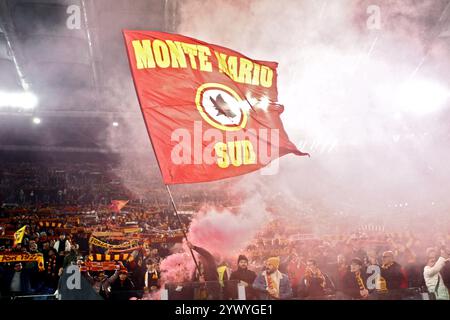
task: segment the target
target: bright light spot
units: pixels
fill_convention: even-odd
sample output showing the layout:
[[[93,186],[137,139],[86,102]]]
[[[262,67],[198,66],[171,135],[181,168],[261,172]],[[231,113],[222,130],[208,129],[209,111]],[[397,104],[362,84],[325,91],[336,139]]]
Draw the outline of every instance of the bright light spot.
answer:
[[[249,112],[253,106],[255,106],[258,102],[258,100],[256,98],[252,97],[250,93],[247,93],[246,98],[239,103],[239,107],[246,112]]]
[[[37,117],[34,117],[32,121],[33,121],[34,124],[40,124],[41,123],[41,119]]]
[[[119,125],[119,123],[118,122],[114,122],[111,124],[115,127],[118,127]]]
[[[267,111],[270,103],[270,100],[265,96],[263,96],[259,101],[258,99],[253,97],[248,93],[246,96],[246,100],[245,100],[241,102],[241,106],[243,110],[248,111],[250,110],[250,107],[253,107],[261,109],[265,111]]]
[[[394,117],[396,120],[400,120],[402,118],[402,114],[400,112],[396,112],[394,115]]]
[[[38,102],[37,97],[33,93],[29,92],[0,92],[0,108],[3,107],[17,108],[26,110],[33,109],[37,106]]]
[[[443,106],[448,99],[450,94],[448,89],[437,83],[435,83],[425,80],[411,80],[401,86],[397,94],[395,101],[395,106],[406,112],[410,112],[419,115],[423,115],[437,111]]]
[[[259,107],[265,111],[267,111],[269,106],[269,100],[265,95],[260,101],[258,104]]]

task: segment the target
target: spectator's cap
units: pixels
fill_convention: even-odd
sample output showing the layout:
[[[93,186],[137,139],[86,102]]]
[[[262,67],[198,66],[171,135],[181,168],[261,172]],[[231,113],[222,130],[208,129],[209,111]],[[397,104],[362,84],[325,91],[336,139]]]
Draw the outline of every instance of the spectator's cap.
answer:
[[[271,257],[267,259],[267,263],[273,266],[278,269],[280,262],[280,258],[278,257]]]
[[[353,258],[351,261],[351,264],[356,264],[360,266],[363,266],[363,263],[361,259],[357,258]]]
[[[238,263],[242,260],[244,260],[248,262],[248,258],[244,255],[239,255],[238,259]]]
[[[119,270],[119,274],[128,274],[128,270],[126,268],[122,268]]]

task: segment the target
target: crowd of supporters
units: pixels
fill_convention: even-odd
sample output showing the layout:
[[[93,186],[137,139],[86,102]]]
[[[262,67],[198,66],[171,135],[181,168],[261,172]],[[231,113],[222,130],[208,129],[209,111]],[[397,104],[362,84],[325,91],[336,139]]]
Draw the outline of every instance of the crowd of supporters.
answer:
[[[138,278],[142,271],[152,265],[154,270],[161,259],[169,254],[168,248],[174,243],[180,241],[182,235],[174,220],[169,220],[164,211],[145,209],[128,209],[127,213],[112,212],[107,208],[99,208],[92,212],[90,207],[84,208],[80,206],[76,208],[67,207],[57,210],[50,208],[30,211],[30,208],[0,208],[0,291],[3,297],[53,294],[57,290],[63,270],[71,265],[83,266],[90,263],[98,263],[96,257],[113,256],[108,271],[94,272],[90,275],[93,284],[107,274],[111,276],[107,283],[114,289],[114,280],[124,278],[115,272],[120,262],[120,273],[124,274],[130,271],[133,275],[133,281],[129,283],[128,289],[134,288],[134,284],[139,285],[145,280]],[[26,226],[21,243],[14,244],[14,230]],[[132,238],[134,244],[114,252],[114,244],[130,243]],[[189,224],[190,216],[184,215],[180,217],[184,227]],[[34,254],[42,254],[43,265],[36,259],[28,259]],[[20,257],[17,261],[7,262],[7,257]],[[89,243],[91,238],[97,239],[100,245]],[[116,236],[114,237],[104,237],[105,232]],[[97,288],[105,288],[106,284]],[[64,210],[75,210],[70,212]]]
[[[190,245],[199,255],[200,272],[183,278],[193,283],[216,283],[216,287],[209,284],[201,295],[194,289],[191,296],[182,296],[199,299],[228,299],[237,298],[236,289],[230,290],[226,283],[241,283],[246,286],[247,299],[401,299],[416,296],[420,292],[432,299],[449,299],[450,263],[449,235],[437,235],[433,239],[410,233],[358,232],[345,235],[323,235],[319,237],[309,234],[296,235],[292,227],[289,232],[276,230],[284,225],[278,221],[269,225],[242,253],[236,261],[219,261],[204,249]],[[43,267],[38,260],[4,262],[0,263],[0,285],[3,298],[32,295],[52,295],[58,289],[63,270],[71,265],[77,265],[98,295],[106,299],[124,299],[148,297],[161,289],[161,277],[160,262],[174,251],[170,249],[182,241],[182,233],[168,213],[154,208],[131,206],[126,213],[112,212],[107,208],[98,208],[91,213],[90,207],[65,208],[64,214],[55,209],[2,208],[0,219],[0,255],[23,254],[33,255],[39,253],[43,255]],[[103,247],[92,243],[88,240],[96,234],[100,240],[105,232],[128,232],[127,236],[105,240],[111,247]],[[113,246],[138,235],[135,246],[116,251]],[[23,225],[27,226],[21,243],[15,245],[11,234]],[[183,226],[189,228],[190,215],[182,215]],[[277,276],[268,283],[270,269]],[[99,270],[95,270],[95,263],[103,263]],[[263,238],[274,233],[277,237]],[[106,256],[112,257],[107,261],[102,260]],[[277,289],[269,289],[274,284]]]
[[[434,293],[439,278],[440,283],[439,294],[435,298],[448,299],[448,288],[450,284],[450,235],[438,235],[434,238],[423,235],[408,233],[396,233],[376,232],[370,233],[356,232],[345,235],[327,235],[320,237],[308,235],[302,239],[295,237],[284,239],[259,239],[247,247],[246,253],[250,260],[250,266],[257,270],[263,266],[268,256],[277,255],[281,257],[280,269],[288,275],[293,289],[293,296],[299,298],[323,298],[327,296],[334,298],[374,298],[378,299],[385,298],[399,299],[408,296],[412,296],[416,293]]]
[[[178,201],[180,221],[173,213],[165,193],[153,186],[142,191],[147,197],[133,197],[134,193],[122,186],[116,169],[93,164],[73,165],[38,166],[25,163],[3,167],[0,178],[0,293],[2,299],[30,296],[43,299],[64,293],[61,284],[68,266],[76,266],[91,289],[92,297],[114,300],[139,299],[159,299],[162,294],[161,289],[168,289],[170,299],[236,299],[238,295],[237,284],[243,285],[247,299],[406,299],[410,298],[449,299],[450,277],[450,234],[430,234],[408,231],[396,232],[387,228],[335,232],[330,234],[314,232],[314,216],[302,216],[301,223],[295,224],[274,214],[271,221],[238,256],[228,260],[210,255],[207,242],[200,247],[188,242],[184,250],[193,250],[198,259],[195,271],[166,281],[159,264],[176,251],[183,239],[183,229],[188,231],[192,216],[206,203],[231,207],[238,203],[225,192],[192,188],[181,192]],[[112,199],[131,199],[122,211],[110,206]],[[131,168],[127,173],[121,172],[120,177],[139,181]],[[19,242],[14,236],[24,225],[23,237]],[[85,299],[91,297],[87,291],[83,291]]]

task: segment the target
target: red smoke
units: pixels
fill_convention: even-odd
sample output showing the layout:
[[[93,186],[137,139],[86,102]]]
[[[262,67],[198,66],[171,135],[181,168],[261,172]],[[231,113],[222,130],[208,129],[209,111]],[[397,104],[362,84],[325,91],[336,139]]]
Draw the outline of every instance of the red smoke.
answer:
[[[245,202],[236,214],[227,209],[219,209],[215,207],[204,207],[198,215],[193,219],[188,236],[189,240],[195,245],[202,247],[208,250],[217,257],[223,258],[236,258],[254,238],[257,233],[267,224],[268,213],[260,195]]]
[[[161,277],[161,287],[163,290],[166,283],[174,283],[185,282],[190,281],[195,267],[192,257],[187,253],[174,253],[161,261],[160,265]],[[144,296],[143,300],[161,300],[161,290],[157,291]]]

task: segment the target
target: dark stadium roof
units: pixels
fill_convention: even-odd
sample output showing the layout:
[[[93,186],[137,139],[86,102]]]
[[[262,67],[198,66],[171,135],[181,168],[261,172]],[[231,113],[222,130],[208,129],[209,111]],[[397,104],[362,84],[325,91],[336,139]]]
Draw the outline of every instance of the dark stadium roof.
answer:
[[[1,0],[0,8],[0,92],[23,92],[27,90],[35,94],[40,102],[34,110],[19,110],[11,108],[0,107],[0,150],[55,150],[104,151],[111,148],[107,140],[112,122],[133,118],[138,122],[142,121],[130,74],[121,29],[138,29],[171,31],[175,23],[174,18],[176,9],[171,2],[163,0],[69,0]],[[42,119],[42,124],[38,126],[33,125],[32,120],[34,116]],[[125,135],[126,128],[118,126],[115,135]]]

